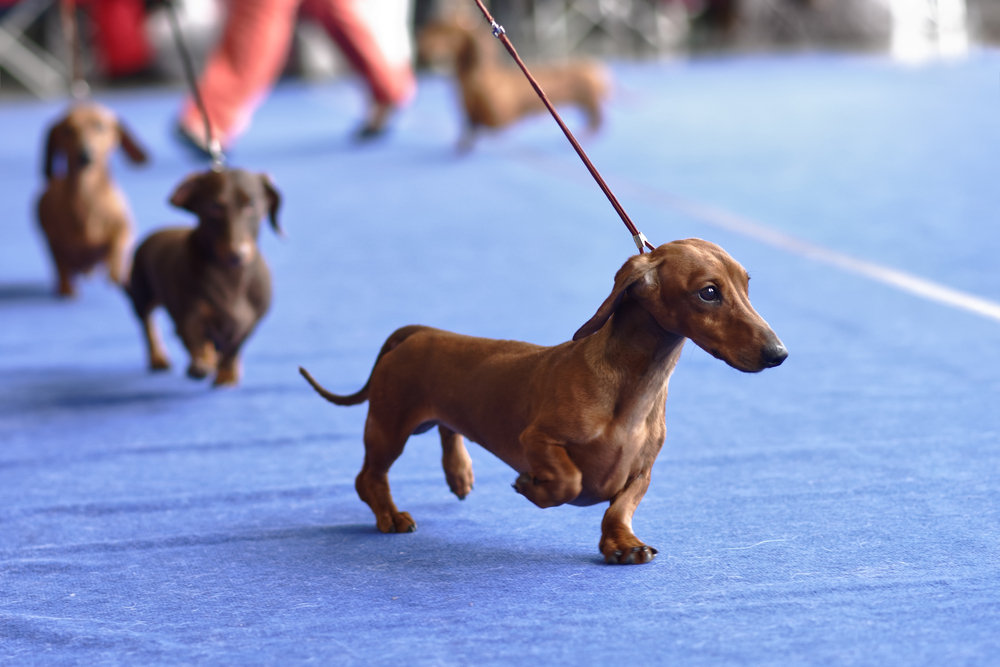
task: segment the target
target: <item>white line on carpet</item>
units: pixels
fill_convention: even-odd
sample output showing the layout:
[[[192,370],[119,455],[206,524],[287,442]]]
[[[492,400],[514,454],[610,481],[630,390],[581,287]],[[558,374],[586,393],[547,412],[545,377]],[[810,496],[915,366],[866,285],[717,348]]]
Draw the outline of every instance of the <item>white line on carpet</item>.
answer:
[[[615,177],[614,186],[620,192],[626,192],[653,204],[666,207],[689,216],[699,221],[764,243],[773,247],[871,279],[923,298],[977,314],[1000,322],[1000,303],[969,294],[897,269],[864,260],[799,239],[785,233],[718,208],[676,197],[654,188]],[[567,165],[560,160],[536,152],[520,151],[531,162],[546,162],[549,167],[558,162],[561,168],[557,170],[561,175],[570,176]],[[574,180],[590,179],[589,174],[585,170],[572,174]],[[553,173],[552,169],[546,168],[546,173]]]

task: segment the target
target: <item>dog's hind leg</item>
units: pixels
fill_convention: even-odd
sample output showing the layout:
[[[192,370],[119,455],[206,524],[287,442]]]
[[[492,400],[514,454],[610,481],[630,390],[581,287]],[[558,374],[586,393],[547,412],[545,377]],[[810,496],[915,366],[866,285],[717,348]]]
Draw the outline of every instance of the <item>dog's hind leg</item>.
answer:
[[[588,132],[592,134],[596,133],[602,125],[603,119],[603,114],[599,100],[591,99],[586,99],[581,102],[581,109],[585,112],[588,122]]]
[[[147,350],[150,370],[156,371],[169,369],[170,363],[152,314],[158,304],[150,288],[141,271],[134,271],[127,281],[126,291],[132,303],[133,308],[143,327],[143,335]]]
[[[440,423],[438,427],[442,444],[442,463],[448,485],[451,491],[462,501],[473,490],[474,477],[471,459],[464,444],[463,436],[455,432]]]
[[[384,533],[416,532],[416,524],[409,513],[399,511],[393,501],[388,480],[388,470],[401,453],[409,436],[409,431],[391,433],[376,422],[370,411],[366,423],[364,436],[365,456],[363,467],[356,479],[355,486],[360,498],[369,505],[375,515],[379,530]]]
[[[602,522],[602,537],[598,547],[608,564],[641,564],[651,562],[658,553],[656,549],[645,544],[634,535],[631,522],[633,514],[649,486],[651,471],[647,470],[628,482],[625,487],[612,500]]]
[[[73,283],[73,275],[69,270],[61,266],[57,267],[58,278],[56,290],[58,295],[62,297],[72,297],[76,296],[76,289]]]
[[[157,328],[153,320],[152,313],[148,312],[142,319],[144,336],[147,347],[150,370],[155,371],[170,369],[170,364]]]

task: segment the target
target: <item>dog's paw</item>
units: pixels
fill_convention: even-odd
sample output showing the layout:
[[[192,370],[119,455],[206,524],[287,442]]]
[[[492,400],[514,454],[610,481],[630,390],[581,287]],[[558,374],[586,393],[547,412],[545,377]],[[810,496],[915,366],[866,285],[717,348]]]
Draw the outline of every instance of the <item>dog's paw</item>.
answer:
[[[474,475],[470,460],[467,454],[461,459],[448,461],[446,458],[444,468],[446,480],[450,489],[460,500],[464,500],[474,488]]]
[[[512,487],[516,492],[522,495],[527,495],[527,490],[535,485],[535,481],[531,474],[525,473],[521,473],[512,485]]]
[[[242,374],[240,360],[233,360],[228,363],[224,362],[218,365],[216,376],[213,383],[213,387],[229,387],[236,386],[239,382]]]
[[[188,367],[186,373],[189,378],[200,380],[205,378],[213,369],[206,364],[196,361],[192,361]]]
[[[152,372],[170,370],[170,362],[165,356],[157,356],[150,359],[149,367]]]
[[[446,479],[450,489],[460,500],[464,500],[474,488],[473,483],[473,478],[471,469],[467,476],[446,474]]]
[[[642,545],[623,549],[609,549],[604,554],[605,562],[609,564],[621,564],[625,565],[650,563],[657,556],[658,550],[647,545]]]
[[[384,533],[409,533],[416,532],[416,524],[408,512],[399,512],[394,515],[385,514],[377,519],[377,525],[380,531]]]
[[[239,384],[239,375],[232,372],[228,372],[224,370],[220,370],[217,374],[213,382],[213,387],[219,388],[220,387],[233,387]]]

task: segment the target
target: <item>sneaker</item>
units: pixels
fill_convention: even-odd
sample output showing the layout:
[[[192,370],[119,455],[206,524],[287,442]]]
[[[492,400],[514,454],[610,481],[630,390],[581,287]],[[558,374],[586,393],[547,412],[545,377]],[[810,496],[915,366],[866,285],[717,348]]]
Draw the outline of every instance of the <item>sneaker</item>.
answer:
[[[355,138],[359,141],[367,141],[380,137],[386,133],[389,125],[388,121],[395,109],[394,105],[379,103],[374,103],[370,111],[368,119],[355,133]]]

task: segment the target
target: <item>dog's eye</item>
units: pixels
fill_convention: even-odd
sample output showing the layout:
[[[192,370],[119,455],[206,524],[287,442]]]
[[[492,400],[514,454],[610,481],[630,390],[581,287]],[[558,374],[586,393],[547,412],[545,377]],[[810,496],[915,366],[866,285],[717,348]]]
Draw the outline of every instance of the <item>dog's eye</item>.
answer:
[[[699,291],[699,296],[703,301],[708,302],[714,302],[719,300],[720,296],[718,291],[716,287],[712,286],[708,286]]]

